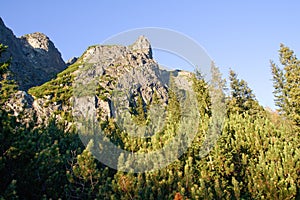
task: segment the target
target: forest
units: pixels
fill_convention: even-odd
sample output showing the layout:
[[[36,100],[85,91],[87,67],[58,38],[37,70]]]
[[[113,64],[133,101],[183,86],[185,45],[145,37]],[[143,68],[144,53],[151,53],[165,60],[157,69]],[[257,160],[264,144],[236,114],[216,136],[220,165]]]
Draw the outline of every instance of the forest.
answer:
[[[97,160],[91,152],[89,145],[85,147],[78,136],[76,127],[66,126],[65,119],[58,120],[55,116],[46,124],[37,124],[36,117],[32,117],[28,123],[24,124],[21,119],[23,115],[14,116],[9,110],[4,109],[4,105],[18,89],[17,84],[6,76],[11,59],[0,63],[0,186],[0,199],[173,199],[177,200],[196,199],[300,199],[300,61],[289,47],[281,44],[279,50],[279,63],[271,61],[270,66],[270,72],[273,76],[274,100],[277,107],[276,111],[261,106],[245,80],[240,79],[236,73],[231,69],[228,80],[223,79],[217,67],[212,65],[211,69],[217,85],[224,95],[220,97],[226,108],[224,116],[220,116],[223,124],[222,129],[218,134],[218,140],[207,155],[201,156],[201,148],[214,115],[212,113],[225,108],[221,106],[214,106],[212,95],[209,91],[210,83],[206,82],[200,72],[196,72],[192,78],[193,88],[197,101],[197,108],[200,114],[198,125],[197,134],[186,152],[165,168],[142,173],[124,172],[110,168]],[[135,152],[142,152],[160,148],[174,137],[174,132],[178,127],[180,116],[177,93],[169,89],[169,101],[167,107],[167,122],[163,130],[150,141],[142,139],[133,139],[119,129],[116,123],[112,118],[101,122],[101,126],[111,141],[120,145],[123,149]],[[132,110],[132,114],[136,123],[144,123],[146,116],[144,109],[138,103]],[[7,50],[8,46],[0,45],[0,55]],[[72,121],[72,117],[68,117],[68,121]]]

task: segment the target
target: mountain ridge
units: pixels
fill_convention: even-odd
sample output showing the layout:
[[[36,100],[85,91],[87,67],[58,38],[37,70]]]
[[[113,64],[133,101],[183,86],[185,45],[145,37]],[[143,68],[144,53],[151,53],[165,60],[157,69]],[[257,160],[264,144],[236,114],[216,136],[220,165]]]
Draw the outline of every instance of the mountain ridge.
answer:
[[[150,42],[146,37],[142,35],[134,42],[130,46],[114,45],[92,45],[87,48],[79,58],[73,58],[66,63],[62,60],[61,55],[53,43],[45,34],[37,32],[25,35],[17,38],[9,28],[7,28],[0,17],[0,42],[8,46],[7,54],[1,59],[6,59],[12,56],[12,62],[9,69],[12,73],[12,77],[19,85],[19,91],[15,92],[5,104],[5,108],[16,116],[23,115],[22,121],[25,123],[35,115],[38,124],[46,124],[54,115],[56,119],[69,122],[73,121],[73,117],[85,109],[87,104],[93,106],[97,114],[99,120],[105,121],[116,116],[116,111],[114,99],[114,94],[115,90],[128,90],[127,96],[117,97],[122,101],[121,105],[127,109],[132,111],[131,115],[136,115],[136,107],[141,106],[146,114],[147,108],[155,101],[159,101],[164,108],[168,103],[168,94],[171,80],[184,90],[192,88],[191,82],[189,80],[193,73],[176,70],[174,71],[162,69],[157,62],[153,59],[152,50]],[[83,98],[77,98],[75,93],[85,93],[93,80],[97,77],[97,84],[92,92],[92,96]],[[77,86],[81,84],[81,88]]]
[[[88,103],[91,99],[79,100],[74,98],[74,81],[84,86],[82,90],[86,91],[88,86],[95,76],[99,76],[97,80],[99,82],[94,92],[95,99],[91,100],[98,102],[94,106],[97,108],[98,117],[103,120],[114,116],[112,97],[113,91],[118,88],[130,88],[129,99],[123,99],[128,109],[129,104],[137,105],[139,95],[142,99],[144,107],[153,101],[153,96],[157,96],[165,106],[167,105],[168,97],[168,91],[170,76],[173,76],[177,83],[192,86],[184,80],[192,74],[181,71],[169,71],[161,69],[158,64],[153,59],[151,45],[146,37],[140,36],[133,44],[128,46],[114,45],[92,45],[71,65],[65,70],[60,73],[52,80],[42,85],[30,89],[29,92],[35,99],[33,106],[38,112],[40,116],[49,117],[49,113],[59,113],[65,115],[70,118],[72,114],[71,104],[75,104],[82,108]],[[47,104],[46,113],[43,108]]]
[[[15,36],[12,30],[7,27],[0,17],[0,43],[1,43],[9,47],[0,60],[7,60],[8,58],[12,58],[11,64],[9,70],[11,71],[10,78],[15,80],[18,85],[20,90],[26,91],[31,87],[40,85],[50,80],[58,73],[66,68],[66,64],[63,60],[60,53],[53,43],[45,34],[37,32],[18,37]]]
[[[116,45],[90,45],[79,58],[74,58],[66,63],[62,60],[60,53],[51,40],[43,33],[37,32],[18,37],[14,35],[13,31],[6,27],[2,19],[0,17],[0,42],[9,47],[4,55],[3,60],[12,57],[11,65],[9,69],[11,72],[10,78],[15,80],[19,87],[17,92],[12,95],[5,105],[6,109],[11,111],[15,116],[24,115],[23,120],[26,124],[27,118],[37,117],[38,124],[45,123],[54,115],[60,120],[71,121],[75,113],[72,106],[75,104],[82,108],[92,100],[93,105],[97,111],[97,115],[100,120],[106,120],[116,115],[113,99],[114,90],[123,89],[125,88],[130,90],[127,96],[121,98],[125,107],[129,110],[135,109],[138,105],[139,98],[141,98],[143,110],[153,102],[153,98],[160,101],[165,107],[168,103],[168,96],[170,77],[172,76],[175,81],[181,85],[188,85],[185,89],[192,86],[185,80],[192,74],[176,70],[177,71],[163,70],[153,58],[151,45],[149,40],[145,36],[141,35],[135,42],[128,46]],[[98,76],[97,82],[97,87],[94,92],[94,97],[82,99],[74,97],[74,91],[75,83],[83,85],[83,91],[87,90],[88,86],[95,76]]]

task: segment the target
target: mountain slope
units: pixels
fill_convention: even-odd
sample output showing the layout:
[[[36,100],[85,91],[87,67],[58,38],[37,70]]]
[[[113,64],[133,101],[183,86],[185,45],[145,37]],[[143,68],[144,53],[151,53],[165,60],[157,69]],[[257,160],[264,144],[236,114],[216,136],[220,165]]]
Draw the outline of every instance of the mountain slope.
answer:
[[[97,81],[96,87],[94,92],[96,105],[95,105],[99,118],[104,119],[113,117],[114,113],[112,100],[114,91],[125,88],[129,90],[128,94],[121,100],[126,108],[138,106],[138,99],[141,98],[143,106],[146,112],[146,106],[153,102],[153,97],[159,100],[162,104],[167,105],[168,99],[168,90],[170,81],[170,77],[181,86],[187,88],[192,87],[188,80],[192,73],[180,71],[169,71],[161,69],[152,57],[152,53],[151,46],[147,38],[140,36],[135,43],[129,46],[107,45],[100,45],[90,46],[77,61],[65,70],[58,74],[56,78],[42,85],[30,89],[29,93],[36,98],[33,105],[39,116],[49,117],[50,113],[59,113],[70,119],[72,108],[72,104],[83,108],[87,102],[79,98],[74,98],[74,87],[77,93],[81,91],[74,84],[82,85],[81,90],[87,90],[90,83],[95,80]]]
[[[25,90],[25,91],[34,86],[40,85],[48,81],[52,78],[59,72],[65,69],[66,65],[62,58],[60,53],[49,38],[45,35],[37,32],[35,33],[25,35],[19,38],[17,38],[9,28],[7,28],[0,17],[0,43],[8,46],[7,52],[3,56],[1,59],[5,60],[11,57],[12,61],[10,67],[12,74],[12,78],[18,83],[20,90]]]

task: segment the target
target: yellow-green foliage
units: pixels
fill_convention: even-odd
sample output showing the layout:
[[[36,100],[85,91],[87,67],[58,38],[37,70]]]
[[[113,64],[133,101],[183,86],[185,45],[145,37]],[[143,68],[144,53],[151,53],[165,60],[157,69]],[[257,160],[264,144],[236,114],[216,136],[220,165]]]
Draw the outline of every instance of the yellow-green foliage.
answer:
[[[6,72],[10,64],[10,60],[4,62],[0,62],[0,79],[2,78],[1,76]],[[8,47],[3,45],[3,44],[0,43],[0,56],[1,58],[1,54],[5,52]]]
[[[201,154],[203,143],[207,135],[213,115],[211,103],[213,99],[209,96],[208,85],[200,75],[192,78],[197,101],[200,118],[197,122],[198,126],[197,133],[191,145],[183,155],[166,167],[158,170],[137,174],[120,172],[109,168],[96,160],[90,151],[93,143],[84,148],[78,136],[74,130],[67,130],[64,125],[51,120],[48,126],[42,127],[27,127],[19,123],[17,119],[0,108],[0,199],[75,199],[214,199],[300,199],[300,135],[299,128],[293,119],[289,119],[275,112],[266,110],[257,106],[257,101],[253,98],[247,85],[235,78],[233,79],[232,95],[226,98],[231,103],[218,141],[207,155]],[[164,108],[167,112],[167,120],[163,130],[148,138],[133,138],[118,126],[114,119],[110,118],[101,122],[101,127],[107,137],[117,146],[130,152],[147,152],[160,149],[173,138],[181,112],[178,105],[178,98],[176,90],[169,90],[169,104]],[[74,72],[81,63],[77,62],[48,83],[31,89],[30,93],[38,97],[46,95],[51,95],[59,101],[64,101],[72,91],[71,83]],[[111,91],[98,86],[98,94],[108,97]],[[141,120],[147,117],[147,104],[143,110],[140,106]],[[245,88],[249,98],[242,94]],[[3,91],[10,91],[3,86]],[[6,96],[1,92],[1,99]],[[157,160],[152,160],[154,166]]]
[[[35,87],[31,88],[28,92],[35,97],[40,98],[42,98],[49,95],[51,96],[52,102],[58,102],[56,101],[66,102],[73,94],[72,82],[74,81],[74,77],[73,72],[75,72],[81,64],[81,63],[82,62],[78,61],[77,62],[70,66],[65,70],[62,72],[58,74],[56,78],[40,86]]]

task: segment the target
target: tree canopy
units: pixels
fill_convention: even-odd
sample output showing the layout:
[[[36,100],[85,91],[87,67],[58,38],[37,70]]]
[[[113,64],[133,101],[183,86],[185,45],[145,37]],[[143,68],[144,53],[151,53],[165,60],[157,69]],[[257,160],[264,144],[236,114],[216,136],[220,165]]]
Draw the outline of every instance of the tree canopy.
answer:
[[[197,102],[197,107],[200,116],[197,120],[198,127],[191,127],[198,131],[193,141],[184,154],[165,168],[142,173],[123,172],[112,169],[97,161],[91,152],[92,141],[85,147],[80,140],[75,128],[66,126],[66,121],[54,117],[45,125],[38,124],[33,116],[28,126],[20,122],[21,115],[15,116],[3,107],[8,94],[14,93],[16,89],[11,82],[1,82],[0,133],[0,199],[178,199],[300,199],[300,152],[299,147],[300,141],[299,120],[299,63],[293,51],[281,44],[280,58],[283,69],[272,63],[276,105],[280,108],[280,113],[267,110],[261,107],[255,97],[253,92],[244,80],[240,80],[235,72],[230,71],[230,94],[225,96],[225,81],[216,66],[212,64],[212,82],[206,82],[200,72],[196,72],[191,78],[192,86]],[[132,138],[120,128],[113,118],[102,121],[101,125],[107,137],[114,143],[120,147],[131,152],[149,152],[162,148],[172,139],[184,112],[179,101],[183,94],[173,85],[169,90],[169,97],[168,104],[165,108],[167,121],[163,129],[148,138]],[[136,102],[131,104],[133,120],[145,123],[149,106],[140,96],[136,96]],[[208,138],[213,137],[209,133],[217,135],[218,139],[207,154],[202,154],[204,142]],[[9,66],[9,62],[5,62],[0,65],[0,69],[4,72]],[[152,103],[159,104],[157,94],[153,93]],[[1,46],[1,53],[8,47]],[[162,160],[152,160],[153,164]],[[4,88],[11,88],[9,93]],[[213,133],[209,130],[218,130]],[[119,162],[123,159],[120,155]]]

